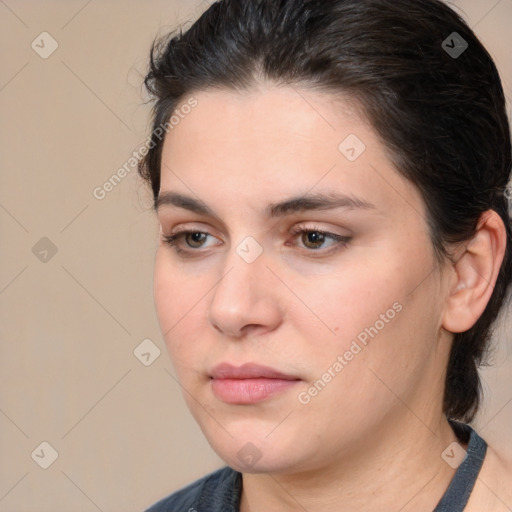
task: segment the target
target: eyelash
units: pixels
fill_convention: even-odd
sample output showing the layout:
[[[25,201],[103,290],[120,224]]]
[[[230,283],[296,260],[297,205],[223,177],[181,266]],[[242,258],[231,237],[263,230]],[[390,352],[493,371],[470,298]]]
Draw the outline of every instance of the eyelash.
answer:
[[[201,249],[190,248],[189,250],[185,250],[179,247],[177,241],[186,236],[192,234],[199,234],[208,236],[212,236],[209,233],[197,230],[186,230],[170,235],[161,234],[165,244],[173,248],[176,252],[178,254],[185,256],[195,252],[199,252]],[[299,235],[310,233],[317,233],[328,239],[332,240],[340,245],[338,249],[347,247],[347,246],[351,239],[351,237],[344,236],[329,232],[323,230],[314,226],[306,228],[302,226],[297,226],[291,231],[295,238]],[[301,248],[304,250],[311,253],[325,253],[328,251],[320,249]],[[329,251],[330,254],[333,251]]]

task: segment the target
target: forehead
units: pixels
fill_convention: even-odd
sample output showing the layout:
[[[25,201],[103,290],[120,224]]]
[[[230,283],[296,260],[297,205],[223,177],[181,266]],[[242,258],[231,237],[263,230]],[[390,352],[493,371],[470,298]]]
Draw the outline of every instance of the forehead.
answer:
[[[187,115],[181,117],[179,125],[172,128],[168,138],[184,142],[185,138],[200,137],[203,143],[213,142],[217,146],[222,138],[226,146],[231,142],[231,148],[237,145],[251,142],[251,149],[255,149],[257,144],[263,145],[274,142],[274,146],[287,143],[319,142],[323,139],[329,144],[338,139],[344,127],[340,121],[345,121],[345,125],[353,130],[371,129],[356,108],[356,102],[350,98],[312,91],[294,86],[259,86],[243,92],[221,89],[206,90],[193,94],[196,105]]]
[[[263,200],[270,202],[318,188],[361,197],[374,204],[389,202],[393,208],[404,206],[397,196],[408,196],[410,201],[421,200],[411,184],[398,173],[389,159],[385,148],[367,121],[357,110],[355,102],[350,99],[290,86],[277,87],[263,87],[242,93],[226,90],[212,90],[199,92],[194,95],[197,104],[166,136],[162,156],[161,192],[175,191],[216,201],[244,206]]]

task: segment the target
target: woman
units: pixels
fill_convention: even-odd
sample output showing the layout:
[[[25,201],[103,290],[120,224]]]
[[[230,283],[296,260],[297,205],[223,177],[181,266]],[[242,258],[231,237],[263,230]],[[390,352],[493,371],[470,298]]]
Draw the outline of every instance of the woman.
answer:
[[[503,511],[512,509],[512,467],[468,425],[478,411],[480,386],[477,370],[487,348],[491,328],[505,300],[512,270],[511,229],[505,192],[511,169],[511,141],[502,87],[494,62],[465,22],[439,0],[376,0],[224,0],[213,4],[187,31],[153,46],[146,84],[155,99],[152,145],[139,170],[152,188],[162,238],[156,253],[154,290],[158,319],[188,405],[209,442],[227,466],[154,505],[149,511],[411,511]]]

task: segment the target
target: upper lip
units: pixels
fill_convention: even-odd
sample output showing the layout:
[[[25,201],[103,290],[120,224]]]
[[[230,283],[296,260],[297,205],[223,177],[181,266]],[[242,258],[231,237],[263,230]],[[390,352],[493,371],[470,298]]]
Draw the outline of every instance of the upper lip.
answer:
[[[273,368],[253,363],[246,363],[240,366],[235,366],[228,363],[221,363],[213,368],[210,374],[211,377],[215,379],[251,379],[262,378],[288,380],[300,380],[298,377],[283,373]]]

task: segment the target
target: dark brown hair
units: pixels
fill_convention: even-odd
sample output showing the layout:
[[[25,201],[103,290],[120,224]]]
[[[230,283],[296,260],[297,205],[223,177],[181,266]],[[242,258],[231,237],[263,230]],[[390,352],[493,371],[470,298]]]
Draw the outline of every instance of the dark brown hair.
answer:
[[[505,191],[511,172],[511,142],[502,84],[493,60],[469,27],[454,11],[438,0],[222,0],[215,3],[185,32],[171,34],[153,44],[145,85],[154,98],[152,147],[139,166],[139,173],[150,183],[155,200],[160,190],[160,169],[163,138],[154,135],[156,130],[167,122],[179,104],[196,91],[214,88],[248,90],[262,77],[274,83],[297,85],[355,98],[387,148],[399,172],[418,187],[426,204],[433,247],[438,258],[448,257],[450,244],[471,240],[481,214],[489,209],[495,210],[505,223],[507,234],[506,254],[491,298],[484,313],[469,331],[455,335],[447,370],[443,410],[448,418],[470,421],[478,410],[481,388],[477,368],[483,362],[494,322],[506,297],[512,274],[511,230]]]

